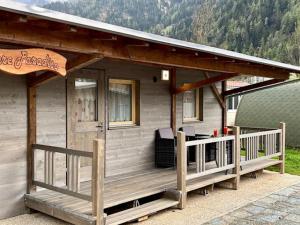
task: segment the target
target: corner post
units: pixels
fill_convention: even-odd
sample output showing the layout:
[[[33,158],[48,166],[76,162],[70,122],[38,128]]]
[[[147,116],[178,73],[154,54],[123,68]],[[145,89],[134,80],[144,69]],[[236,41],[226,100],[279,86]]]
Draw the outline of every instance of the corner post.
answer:
[[[233,132],[235,136],[234,153],[234,157],[235,167],[233,171],[233,172],[236,176],[233,183],[233,188],[236,190],[238,190],[240,181],[240,150],[241,152],[240,143],[240,127],[236,126],[233,127]]]
[[[37,188],[33,185],[34,173],[34,154],[33,150],[32,145],[36,143],[36,91],[36,87],[28,87],[27,90],[27,98],[28,118],[27,133],[28,131],[27,138],[27,194],[31,194],[30,193],[35,191],[36,189]]]
[[[185,133],[183,132],[178,131],[177,134],[177,190],[181,192],[181,196],[180,201],[178,207],[179,209],[183,209],[186,207],[187,195],[186,187],[187,163],[187,155],[185,139]]]
[[[283,122],[280,123],[280,128],[282,132],[280,136],[280,141],[281,155],[279,156],[279,160],[283,161],[279,164],[280,169],[280,173],[283,174],[285,173],[285,152],[286,142],[285,144],[286,138],[286,124]]]
[[[175,136],[176,133],[176,95],[175,91],[176,87],[176,69],[172,68],[174,69],[171,69],[170,89],[171,97],[171,127]]]
[[[222,81],[222,98],[224,105],[224,107],[222,109],[222,132],[224,132],[224,129],[227,125],[227,111],[226,96],[223,94],[226,92],[227,88],[227,81],[225,80],[226,81]]]
[[[104,185],[104,150],[103,146],[104,146],[103,140],[99,139],[97,139],[93,141],[93,149],[92,170],[92,215],[97,218],[96,219],[96,225],[104,225],[104,203],[103,199]]]

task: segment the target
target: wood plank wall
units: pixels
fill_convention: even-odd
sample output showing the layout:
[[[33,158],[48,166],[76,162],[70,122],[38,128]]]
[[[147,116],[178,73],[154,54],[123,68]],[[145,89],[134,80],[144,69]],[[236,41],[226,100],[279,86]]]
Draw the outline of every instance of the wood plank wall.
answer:
[[[135,79],[140,81],[140,97],[141,113],[140,126],[135,128],[108,130],[107,134],[106,165],[106,175],[110,176],[154,167],[154,132],[157,128],[170,127],[170,105],[169,82],[160,81],[160,69],[156,68],[116,61],[103,60],[92,68],[105,69],[107,77],[116,78]],[[0,192],[5,194],[0,196],[0,219],[17,215],[24,212],[23,195],[26,191],[26,142],[27,134],[26,87],[24,78],[8,76],[1,74],[0,79],[1,86],[0,93],[0,128],[1,132],[0,139]],[[66,102],[65,95],[65,79],[59,79],[50,82],[38,88],[37,97],[37,143],[62,147],[66,146],[66,132],[65,123],[66,115],[65,106]],[[197,132],[205,133],[212,132],[212,128],[221,128],[221,108],[208,87],[204,91],[204,122],[191,124],[196,127]],[[199,72],[183,70],[178,70],[178,84],[199,79]],[[177,127],[182,127],[182,94],[177,97]],[[60,158],[61,164],[65,163],[65,158]],[[157,83],[153,82],[153,76],[157,77]]]
[[[0,74],[0,82],[1,86],[0,91],[0,194],[0,219],[6,218],[24,213],[25,211],[23,199],[23,196],[26,192],[26,160],[27,138],[27,101],[26,80],[22,77],[14,77],[2,74]]]
[[[204,103],[203,101],[204,106],[203,111],[203,122],[191,122],[183,123],[183,94],[177,95],[177,125],[176,124],[177,129],[183,126],[194,126],[197,133],[212,134],[214,129],[219,129],[221,132],[222,124],[222,110],[217,100],[211,90],[209,86],[205,86],[203,90],[203,97]],[[180,86],[185,83],[193,82],[198,81],[205,78],[203,74],[199,71],[191,70],[177,70],[177,86]],[[216,86],[220,92],[221,89],[221,83],[217,83]],[[215,74],[209,74],[212,76]]]
[[[122,62],[103,60],[95,67],[105,69],[106,77],[124,79],[132,79],[140,81],[140,126],[132,128],[122,129],[111,129],[107,131],[106,150],[106,176],[110,176],[125,173],[141,170],[154,167],[154,137],[156,129],[170,126],[170,104],[169,83],[160,81],[160,70],[153,67],[147,67],[139,65]],[[157,76],[157,83],[153,82],[153,77]]]
[[[47,145],[59,147],[66,147],[66,99],[65,78],[60,78],[49,82],[37,88],[37,143]],[[56,168],[56,184],[65,183],[66,178],[65,177],[66,157],[62,154],[55,154]],[[36,174],[36,179],[43,181],[44,173],[43,169],[44,155],[44,151],[37,151],[36,158],[36,163],[37,167]]]
[[[159,128],[170,127],[171,97],[169,91],[169,81],[160,81],[160,69],[137,64],[133,64],[117,61],[110,61],[105,59],[93,66],[93,68],[100,68],[106,71],[106,77],[116,78],[135,79],[140,81],[140,103],[141,107],[140,114],[140,126],[132,128],[111,130],[107,130],[106,157],[106,176],[110,176],[125,173],[141,170],[154,167],[154,150],[155,130]],[[214,128],[220,129],[222,123],[221,115],[222,111],[210,88],[206,87],[204,90],[204,121],[200,123],[190,123],[187,125],[194,125],[198,133],[212,133]],[[179,70],[177,74],[178,85],[190,81],[195,81],[201,79],[201,72],[190,70]],[[177,128],[182,127],[182,94],[177,97]],[[157,77],[157,83],[153,82],[153,76]],[[218,88],[222,87],[218,84]]]

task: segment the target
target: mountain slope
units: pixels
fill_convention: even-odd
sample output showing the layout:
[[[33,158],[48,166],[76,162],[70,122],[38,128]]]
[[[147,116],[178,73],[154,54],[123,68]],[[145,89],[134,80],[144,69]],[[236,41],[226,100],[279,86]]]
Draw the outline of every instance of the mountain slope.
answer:
[[[105,22],[172,37],[179,39],[191,41],[267,58],[293,64],[300,65],[300,0],[179,0],[73,0],[66,2],[52,2],[43,6],[47,8]]]
[[[44,7],[55,10],[92,19],[106,22],[135,29],[164,35],[186,40],[190,40],[192,35],[192,30],[189,28],[192,23],[196,9],[199,7],[202,0],[122,0],[77,0],[79,1],[59,2],[54,2],[43,6]]]
[[[197,15],[194,20],[193,26],[193,40],[199,42],[232,50],[252,55],[255,55],[284,62],[300,65],[300,0],[253,0],[249,1],[241,0],[205,0]]]

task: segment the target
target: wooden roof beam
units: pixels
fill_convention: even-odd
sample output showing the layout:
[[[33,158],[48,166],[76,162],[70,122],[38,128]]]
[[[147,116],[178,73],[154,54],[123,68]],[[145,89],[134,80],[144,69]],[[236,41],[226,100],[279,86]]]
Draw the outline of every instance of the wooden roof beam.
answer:
[[[76,70],[83,68],[100,60],[104,57],[100,55],[80,55],[75,60],[67,62],[67,73],[70,73],[75,71]],[[57,78],[58,76],[55,74],[51,72],[46,72],[33,79],[30,79],[29,83],[28,84],[29,87],[36,87],[41,85],[49,81]]]
[[[270,80],[269,80],[257,83],[250,85],[245,86],[243,87],[237,88],[230,90],[226,91],[223,93],[221,94],[224,96],[228,96],[232,95],[239,94],[249,91],[265,87],[271,85],[279,83],[285,81],[282,79],[272,79]]]
[[[0,41],[7,43],[11,43],[52,49],[76,53],[91,54],[101,54],[105,57],[117,59],[129,60],[143,63],[174,67],[193,69],[219,72],[222,73],[230,73],[249,74],[258,76],[275,78],[280,79],[287,79],[289,76],[289,72],[281,69],[275,69],[269,66],[257,66],[245,64],[241,65],[233,63],[222,62],[222,60],[211,60],[198,58],[193,54],[188,54],[180,49],[174,52],[161,50],[158,45],[153,44],[147,49],[127,46],[122,41],[109,41],[93,40],[90,36],[77,34],[72,36],[63,33],[59,34],[54,34],[48,29],[43,29],[32,27],[28,30],[28,25],[20,23],[14,26],[0,22]]]
[[[152,63],[162,65],[192,69],[198,69],[202,70],[218,72],[223,73],[234,73],[254,75],[258,76],[275,78],[282,79],[288,79],[290,73],[280,69],[274,69],[271,67],[265,66],[261,66],[257,67],[252,65],[240,65],[232,63],[228,63],[216,60],[199,59],[194,56],[180,53],[176,52],[163,52],[158,49],[154,49],[150,48],[145,51],[143,49],[135,48],[128,48],[129,55],[131,60],[136,61],[148,63]],[[113,54],[111,57],[115,57]]]
[[[32,28],[30,29],[26,28],[27,24],[15,24],[14,26],[4,23],[0,22],[0,41],[7,43],[18,44],[27,46],[31,46],[51,49],[58,50],[75,53],[90,54],[98,54],[99,52],[98,48],[92,43],[94,42],[85,38],[79,38],[79,35],[75,35],[71,37],[68,35],[63,35],[60,31],[60,35],[51,33],[48,29]],[[36,35],[31,35],[34,33]]]
[[[200,88],[204,86],[210,85],[214,83],[226,80],[234,77],[239,76],[239,74],[233,73],[226,73],[228,74],[224,74],[206,79],[198,81],[199,82],[185,84],[180,87],[179,87],[172,91],[176,94],[179,94],[193,89]]]

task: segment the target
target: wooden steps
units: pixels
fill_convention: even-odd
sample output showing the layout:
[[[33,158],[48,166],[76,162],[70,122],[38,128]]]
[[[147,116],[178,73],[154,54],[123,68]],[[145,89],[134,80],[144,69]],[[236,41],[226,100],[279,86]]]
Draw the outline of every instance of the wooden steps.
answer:
[[[141,205],[137,207],[126,210],[107,216],[106,221],[106,225],[117,225],[136,220],[143,217],[148,216],[162,210],[176,206],[179,202],[178,201],[166,198],[162,198],[158,200],[157,200]]]

